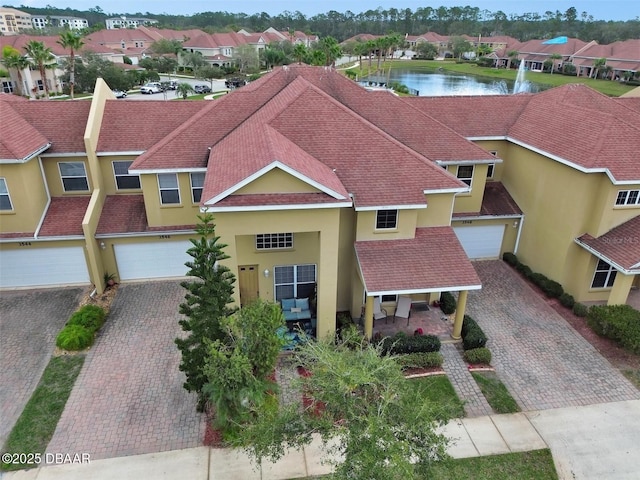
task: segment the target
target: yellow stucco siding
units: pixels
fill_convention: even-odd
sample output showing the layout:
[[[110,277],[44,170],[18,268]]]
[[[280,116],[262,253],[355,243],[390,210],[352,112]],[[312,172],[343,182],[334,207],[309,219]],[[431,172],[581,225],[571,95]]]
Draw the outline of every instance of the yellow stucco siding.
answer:
[[[51,196],[54,197],[72,195],[86,195],[91,192],[94,187],[94,182],[90,174],[89,165],[86,156],[74,156],[72,157],[47,157],[42,159],[44,169],[47,183]],[[83,163],[88,185],[88,190],[69,191],[65,191],[59,165],[61,163]]]
[[[496,156],[504,162],[494,164],[493,174],[491,179],[495,181],[501,181],[503,168],[503,163],[507,161],[507,154],[509,142],[505,140],[482,140],[473,142],[488,152],[496,152]]]
[[[495,219],[463,220],[452,220],[451,225],[452,227],[475,226],[483,226],[504,225],[504,233],[500,251],[500,256],[506,252],[513,252],[516,244],[520,220],[512,218],[507,219],[501,218],[497,218]]]
[[[148,223],[150,227],[192,225],[197,222],[197,216],[200,212],[198,204],[194,204],[192,198],[191,186],[189,172],[177,173],[180,203],[178,204],[161,205],[158,177],[156,174],[150,174],[140,175]]]
[[[341,208],[340,213],[338,263],[337,305],[335,310],[340,311],[351,310],[351,292],[352,288],[351,279],[351,273],[355,260],[354,244],[355,238],[355,220],[356,216],[355,211],[351,208]]]
[[[471,186],[471,191],[468,193],[461,193],[456,196],[454,207],[454,213],[467,212],[480,212],[485,187],[488,165],[483,164],[481,165],[474,165]],[[457,175],[458,169],[462,166],[448,166],[448,171],[454,175]]]
[[[417,215],[416,226],[419,227],[444,226],[450,225],[452,208],[455,198],[453,193],[448,193],[444,194],[429,194],[425,196],[427,204],[427,208],[417,210]]]
[[[120,193],[130,194],[131,193],[140,193],[142,189],[130,189],[118,190],[116,185],[113,162],[133,162],[137,156],[134,155],[125,155],[121,156],[113,156],[99,157],[100,170],[102,175],[105,193],[107,195],[112,195]]]
[[[13,210],[0,211],[0,233],[19,232],[34,232],[40,221],[47,203],[47,195],[40,165],[39,159],[35,158],[23,164],[0,164],[0,177],[5,179]]]
[[[278,168],[275,168],[234,192],[236,195],[247,194],[280,193],[316,193],[320,191],[311,185]]]
[[[397,228],[393,229],[376,229],[376,225],[377,211],[362,211],[356,212],[357,217],[356,224],[356,241],[369,240],[380,240],[403,239],[414,238],[418,214],[417,209],[408,209],[406,210],[398,210],[397,223]]]
[[[606,186],[602,196],[603,213],[597,231],[592,235],[599,236],[621,224],[632,219],[640,214],[640,205],[629,205],[619,206],[615,205],[618,194],[621,190],[627,191],[632,190],[640,190],[640,184],[625,185],[623,186],[610,184],[607,177],[603,182]]]

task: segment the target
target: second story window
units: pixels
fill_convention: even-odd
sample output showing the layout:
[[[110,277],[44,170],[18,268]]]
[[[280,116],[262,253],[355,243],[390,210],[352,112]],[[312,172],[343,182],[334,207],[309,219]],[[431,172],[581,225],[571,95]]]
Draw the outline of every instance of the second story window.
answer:
[[[0,211],[12,211],[13,208],[6,181],[6,178],[0,178]]]
[[[398,210],[378,210],[376,217],[376,230],[391,229],[397,229]]]
[[[200,203],[203,190],[203,186],[204,182],[205,174],[204,172],[195,172],[190,174],[191,183],[192,199],[193,203]]]
[[[293,248],[293,233],[270,233],[266,234],[256,234],[256,250],[281,249]]]
[[[473,165],[464,165],[458,166],[457,173],[457,178],[459,179],[471,187],[472,182],[474,167]]]
[[[116,186],[117,190],[130,189],[139,189],[141,188],[139,175],[135,175],[129,174],[128,170],[133,162],[131,161],[113,161],[113,167]]]
[[[618,193],[615,204],[616,206],[629,205],[640,205],[640,190],[620,190]]]
[[[76,191],[88,191],[89,189],[85,166],[83,162],[60,162],[58,164],[63,186],[65,192]]]
[[[180,204],[180,198],[177,174],[173,173],[174,174],[158,174],[158,180],[161,203],[163,205]]]

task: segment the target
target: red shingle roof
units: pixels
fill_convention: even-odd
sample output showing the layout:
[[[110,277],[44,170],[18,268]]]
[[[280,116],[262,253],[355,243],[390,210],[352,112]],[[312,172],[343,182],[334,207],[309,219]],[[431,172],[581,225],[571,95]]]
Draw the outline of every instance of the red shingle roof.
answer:
[[[17,108],[25,105],[25,102],[18,102],[8,101],[9,95],[0,95],[0,125],[2,125],[2,134],[0,137],[0,160],[26,161],[37,152],[47,147],[49,141],[43,135],[18,113]]]
[[[360,241],[355,244],[357,259],[366,290],[369,295],[379,295],[385,293],[414,293],[445,290],[480,289],[481,282],[478,276],[451,227],[418,228],[414,239],[392,240]]]
[[[51,202],[45,216],[45,218],[39,233],[39,237],[74,236],[83,236],[82,221],[87,210],[91,197],[89,196],[74,196],[72,197],[52,197]]]
[[[252,194],[230,195],[218,202],[212,207],[211,211],[216,211],[217,208],[250,207],[258,207],[271,206],[275,207],[285,205],[298,205],[302,206],[306,205],[323,204],[342,202],[348,204],[348,202],[338,200],[324,193],[275,193],[271,194]]]
[[[480,212],[460,213],[454,213],[453,217],[463,217],[475,215],[484,216],[514,216],[521,215],[522,211],[501,182],[494,181],[486,183]]]
[[[589,247],[604,257],[607,261],[634,273],[640,273],[640,214],[630,220],[614,228],[600,237],[595,238],[588,234],[584,234],[576,240],[578,244]]]

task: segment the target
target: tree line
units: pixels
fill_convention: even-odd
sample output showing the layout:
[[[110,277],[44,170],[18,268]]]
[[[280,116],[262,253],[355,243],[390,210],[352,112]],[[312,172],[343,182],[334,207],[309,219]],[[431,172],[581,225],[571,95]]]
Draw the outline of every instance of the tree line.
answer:
[[[161,28],[185,29],[196,28],[209,32],[236,31],[242,28],[258,32],[273,27],[281,31],[298,30],[323,36],[332,36],[340,42],[359,33],[369,33],[379,35],[395,32],[402,34],[417,35],[430,31],[445,35],[458,35],[485,36],[507,35],[522,41],[541,38],[551,38],[563,35],[587,41],[596,40],[600,45],[640,37],[640,17],[623,21],[596,20],[586,11],[578,11],[574,6],[563,12],[559,10],[508,15],[501,11],[492,12],[475,7],[420,7],[416,9],[378,8],[358,13],[331,11],[307,17],[299,11],[286,11],[274,16],[265,13],[253,14],[222,12],[203,12],[192,15],[176,15],[145,13],[122,14],[116,13],[108,15],[98,6],[85,11],[48,7],[42,8],[20,7],[24,11],[33,14],[78,16],[87,18],[93,29],[103,27],[105,19],[114,16],[146,17],[158,20]]]

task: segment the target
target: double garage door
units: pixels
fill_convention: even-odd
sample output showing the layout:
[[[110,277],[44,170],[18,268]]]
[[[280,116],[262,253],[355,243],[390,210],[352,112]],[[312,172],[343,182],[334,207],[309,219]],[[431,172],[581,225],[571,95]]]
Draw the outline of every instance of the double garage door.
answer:
[[[493,225],[489,226],[468,226],[454,227],[454,231],[467,255],[470,259],[495,258],[499,258],[505,229],[505,225]]]
[[[181,240],[179,241],[166,241],[150,243],[130,244],[115,244],[114,248],[120,281],[135,280],[149,278],[161,278],[184,277],[188,270],[184,263],[193,259],[186,252],[192,245],[190,241]]]
[[[83,246],[37,248],[33,245],[22,249],[0,251],[0,288],[49,286],[56,285],[88,284],[90,282]]]

